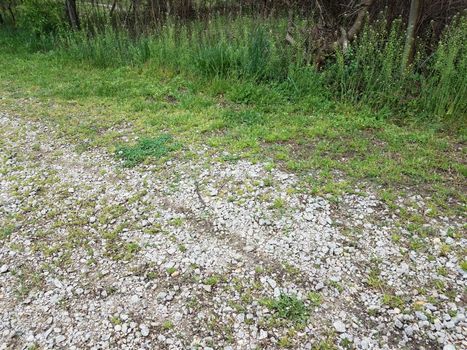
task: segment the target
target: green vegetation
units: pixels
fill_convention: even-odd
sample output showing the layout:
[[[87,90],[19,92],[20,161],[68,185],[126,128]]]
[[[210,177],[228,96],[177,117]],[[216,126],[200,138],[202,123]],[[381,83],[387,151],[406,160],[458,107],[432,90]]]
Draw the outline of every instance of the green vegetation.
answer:
[[[261,300],[261,303],[270,309],[274,312],[274,317],[281,319],[288,320],[293,322],[297,324],[302,324],[307,321],[309,316],[309,312],[303,301],[294,296],[282,294],[278,298],[274,299],[267,299]]]
[[[117,148],[116,153],[117,157],[124,160],[124,164],[129,167],[133,166],[144,161],[148,157],[160,158],[166,155],[171,151],[175,150],[178,146],[173,144],[173,138],[169,135],[164,135],[159,137],[150,139],[145,139],[139,140],[135,146],[122,146]]]
[[[385,306],[386,305],[391,308],[397,308],[401,309],[403,308],[405,304],[404,300],[400,297],[395,295],[385,293],[382,298],[382,302]]]
[[[175,267],[170,267],[166,269],[167,274],[170,275],[174,274],[177,270]]]
[[[322,304],[322,297],[320,293],[316,292],[310,292],[309,294],[308,292],[307,298],[312,306],[316,307]]]
[[[467,260],[463,260],[460,264],[460,268],[464,271],[467,272]]]
[[[465,200],[462,185],[467,174],[463,144],[467,136],[465,127],[467,59],[465,38],[467,19],[457,18],[442,37],[439,47],[428,57],[418,54],[411,70],[403,73],[399,69],[403,38],[399,35],[402,24],[395,21],[386,37],[383,22],[376,22],[366,28],[346,53],[339,52],[319,71],[307,63],[300,48],[283,46],[283,35],[288,21],[278,18],[268,20],[242,17],[234,19],[215,18],[208,24],[196,21],[189,24],[167,22],[157,35],[133,37],[128,33],[105,28],[89,37],[84,31],[40,30],[42,35],[4,28],[0,36],[0,59],[8,64],[0,65],[0,108],[51,123],[75,142],[79,151],[98,146],[109,148],[130,167],[151,158],[166,158],[183,145],[190,149],[209,146],[208,153],[217,156],[225,150],[230,153],[219,160],[232,161],[244,158],[299,173],[314,170],[316,175],[308,182],[311,193],[337,195],[363,185],[361,181],[369,181],[385,187],[382,196],[392,209],[397,209],[395,198],[402,188],[411,188],[433,197],[432,212],[454,214],[462,213]],[[176,157],[197,157],[193,152],[179,152]],[[133,134],[137,144],[121,142]],[[277,200],[272,207],[280,210],[284,203]],[[413,240],[414,249],[419,249],[419,241]],[[449,198],[454,199],[453,205],[446,205]]]
[[[2,240],[7,239],[14,231],[14,227],[11,225],[7,225],[9,226],[1,227],[0,228],[0,240]]]
[[[204,284],[211,286],[213,286],[219,283],[220,279],[218,276],[211,276],[207,278],[204,282]]]
[[[403,20],[365,22],[364,28],[346,50],[341,47],[326,53],[326,59],[315,66],[313,46],[307,46],[311,24],[297,15],[293,29],[284,16],[215,16],[209,20],[166,18],[155,28],[136,28],[137,23],[124,28],[111,23],[113,16],[94,28],[83,14],[81,29],[71,30],[63,20],[63,7],[54,0],[21,0],[17,25],[0,28],[0,78],[0,110],[45,124],[74,145],[78,153],[97,147],[105,148],[128,168],[151,162],[163,163],[173,156],[182,161],[203,159],[205,163],[216,162],[233,163],[243,159],[262,164],[267,172],[278,169],[297,173],[300,181],[293,189],[270,173],[233,193],[228,182],[219,189],[219,195],[241,204],[245,193],[266,186],[268,193],[257,198],[267,203],[275,219],[307,200],[309,194],[328,197],[333,212],[340,206],[340,194],[379,191],[381,200],[391,211],[380,210],[364,220],[376,225],[381,223],[378,213],[387,213],[396,227],[390,238],[400,249],[401,261],[414,251],[432,261],[436,274],[419,292],[423,300],[435,304],[441,294],[452,300],[457,296],[450,279],[452,265],[440,265],[435,255],[448,258],[439,261],[455,261],[459,269],[467,271],[465,252],[450,240],[434,243],[438,228],[430,219],[465,216],[467,77],[467,18],[460,16],[450,22],[435,44],[429,46],[426,37],[417,41],[420,48],[408,67],[401,68],[405,40]],[[354,282],[329,280],[323,294],[311,291],[302,300],[292,294],[262,299],[259,304],[271,310],[264,319],[246,318],[245,324],[267,329],[278,348],[294,347],[313,310],[322,310],[323,299],[350,292]],[[76,213],[61,217],[60,209],[47,212],[47,219],[54,219],[53,230],[89,225],[102,236],[106,256],[123,263],[137,259],[148,242],[127,241],[122,233],[131,227],[109,227],[126,212],[124,204],[98,210],[81,205]],[[247,314],[266,290],[259,275],[275,273],[275,265],[255,268],[255,280],[247,286],[241,278],[232,279],[219,275],[203,277],[194,270],[202,267],[192,264],[190,269],[182,274],[177,265],[155,270],[156,266],[141,266],[139,275],[149,282],[163,276],[184,282],[187,278],[202,284],[205,291],[235,291],[235,299],[228,302],[237,312]],[[69,266],[73,261],[72,251],[83,248],[89,256],[88,264],[97,264],[86,230],[69,230],[69,234],[57,244],[49,244],[43,239],[32,242],[32,251],[52,260],[51,266]],[[411,311],[410,303],[424,311],[423,305],[398,293],[384,280],[385,261],[376,261],[366,269],[365,283],[387,308],[398,308],[405,313]],[[18,296],[25,298],[32,290],[42,288],[41,271],[30,268],[12,274],[19,281]],[[170,240],[182,255],[190,248],[180,243],[167,225],[155,223],[143,231]],[[340,218],[332,223],[345,237],[345,244],[358,246],[365,227],[340,227]],[[296,266],[278,261],[281,282],[302,280],[304,276]],[[0,219],[0,242],[7,244],[19,226],[16,220]],[[315,349],[332,349],[339,341],[342,348],[352,348],[351,342],[330,332],[329,339],[316,345]],[[125,203],[136,209],[150,197],[147,190],[141,190]],[[186,228],[193,223],[189,214],[168,220],[172,228]],[[187,307],[196,311],[207,301],[197,297],[187,301]],[[11,191],[25,197],[41,186],[28,186]],[[175,331],[173,321],[167,320],[159,324],[159,331]],[[279,188],[298,195],[291,200],[275,196]],[[460,241],[463,231],[457,227],[448,231],[448,237]],[[206,324],[211,331],[219,324],[217,315],[211,315]],[[173,194],[183,180],[180,174],[168,187]],[[293,31],[295,43],[285,43],[284,34]],[[31,145],[35,156],[40,156],[41,144]],[[82,1],[81,14],[95,5]],[[26,250],[27,246],[11,243],[11,250]],[[61,199],[71,195],[65,185],[60,191]],[[369,316],[377,316],[381,309],[368,309]],[[110,322],[118,326],[123,321],[111,316]],[[119,168],[116,179],[128,176]],[[288,223],[279,234],[289,235]],[[227,338],[231,331],[229,326],[221,332]],[[42,238],[51,233],[44,231],[35,235]],[[27,201],[21,211],[34,206]],[[206,195],[201,187],[200,200]]]
[[[164,321],[162,325],[162,329],[166,331],[170,330],[175,327],[174,326],[173,322],[169,320],[165,321]]]

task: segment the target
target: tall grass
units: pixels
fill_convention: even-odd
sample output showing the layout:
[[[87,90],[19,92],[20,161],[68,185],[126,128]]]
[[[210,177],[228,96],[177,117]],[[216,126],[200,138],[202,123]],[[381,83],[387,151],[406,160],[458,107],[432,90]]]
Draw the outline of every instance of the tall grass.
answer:
[[[188,73],[210,78],[242,79],[248,82],[273,85],[283,95],[290,99],[317,97],[355,104],[363,104],[387,116],[410,117],[442,121],[458,120],[465,123],[467,105],[467,17],[457,18],[446,32],[435,51],[427,55],[422,49],[408,70],[400,70],[404,40],[404,27],[401,21],[396,21],[390,26],[381,21],[367,27],[346,52],[337,51],[334,58],[329,59],[325,67],[320,71],[309,65],[302,49],[288,46],[283,41],[287,23],[285,19],[271,19],[259,21],[253,18],[243,17],[234,20],[219,18],[213,21],[182,24],[168,21],[158,32],[135,38],[123,31],[116,31],[109,27],[92,35],[82,32],[67,32],[56,35],[41,36],[39,40],[30,41],[33,45],[54,50],[59,58],[72,61],[84,61],[99,67],[109,67],[147,64],[180,73]]]
[[[99,34],[90,36],[84,32],[67,32],[57,37],[57,46],[61,49],[60,54],[67,59],[83,61],[88,61],[98,67],[112,67],[124,65],[138,65],[147,62],[151,56],[151,52],[149,46],[149,39],[145,37],[138,38],[137,40],[132,39],[128,33],[122,31],[118,32],[109,29]]]
[[[400,65],[404,43],[402,25],[398,22],[394,22],[388,35],[385,34],[386,23],[378,22],[365,30],[347,52],[336,51],[336,61],[329,65],[325,71],[327,83],[336,94],[339,99],[355,103],[360,102],[376,107],[392,105],[400,101],[404,92],[404,77],[401,72]]]
[[[416,106],[423,117],[428,118],[435,115],[438,119],[449,118],[456,118],[460,113],[464,113],[463,117],[465,118],[467,113],[467,44],[466,40],[467,34],[467,18],[458,18],[454,23],[445,33],[438,46],[437,50],[428,58],[427,71],[421,78],[421,92],[418,99],[418,105]]]

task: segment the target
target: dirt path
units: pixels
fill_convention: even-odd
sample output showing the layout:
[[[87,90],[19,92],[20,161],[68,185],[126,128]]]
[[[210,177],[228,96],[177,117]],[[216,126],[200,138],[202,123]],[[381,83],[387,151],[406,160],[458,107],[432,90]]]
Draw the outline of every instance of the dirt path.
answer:
[[[336,201],[309,195],[307,189],[295,175],[242,161],[221,163],[211,161],[200,149],[196,160],[173,160],[164,164],[125,169],[108,154],[95,150],[79,154],[64,139],[58,139],[52,128],[0,112],[0,349],[46,348],[83,349],[189,349],[244,349],[289,347],[299,349],[323,348],[394,349],[406,348],[457,349],[467,348],[464,297],[466,273],[459,267],[466,242],[461,219],[434,217],[427,229],[427,238],[418,244],[411,241],[408,232],[396,215],[370,194],[345,196]],[[417,198],[422,208],[424,198]]]

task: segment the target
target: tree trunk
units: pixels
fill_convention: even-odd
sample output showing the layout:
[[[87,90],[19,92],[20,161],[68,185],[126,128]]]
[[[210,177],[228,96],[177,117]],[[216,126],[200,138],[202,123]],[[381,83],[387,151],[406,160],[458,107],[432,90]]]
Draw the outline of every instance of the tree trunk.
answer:
[[[347,32],[345,29],[341,28],[341,37],[337,40],[337,45],[341,47],[345,50],[348,46],[350,41],[354,40],[361,30],[363,26],[364,20],[368,13],[369,8],[370,8],[376,0],[366,0],[361,2],[361,7],[357,13],[356,19],[351,27]]]
[[[114,0],[111,7],[109,14],[109,17],[112,18],[114,12],[116,7],[117,1],[118,0]]]
[[[76,0],[66,0],[66,10],[69,22],[73,30],[78,30],[80,29],[80,25],[79,18],[76,5]]]
[[[8,6],[8,10],[10,14],[12,21],[14,27],[16,24],[16,20],[12,7],[11,3],[9,3]]]
[[[415,35],[418,23],[420,18],[423,0],[411,0],[411,4],[406,35],[406,40],[403,54],[402,63],[402,71],[405,71],[413,61],[415,50]]]

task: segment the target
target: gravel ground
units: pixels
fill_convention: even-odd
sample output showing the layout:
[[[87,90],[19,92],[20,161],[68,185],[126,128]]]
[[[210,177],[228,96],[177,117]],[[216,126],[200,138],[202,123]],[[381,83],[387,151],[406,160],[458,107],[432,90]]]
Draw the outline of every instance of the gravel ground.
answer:
[[[196,159],[169,161],[162,165],[146,165],[128,169],[103,151],[95,150],[79,153],[50,127],[0,112],[0,349],[107,349],[270,349],[283,348],[306,349],[467,349],[465,310],[466,273],[460,267],[466,244],[462,218],[435,216],[423,227],[427,234],[419,240],[412,240],[397,211],[387,208],[372,192],[347,194],[338,198],[313,196],[297,175],[244,161],[222,162],[203,156],[206,150],[198,150]],[[414,195],[411,199],[425,213],[424,197]]]

